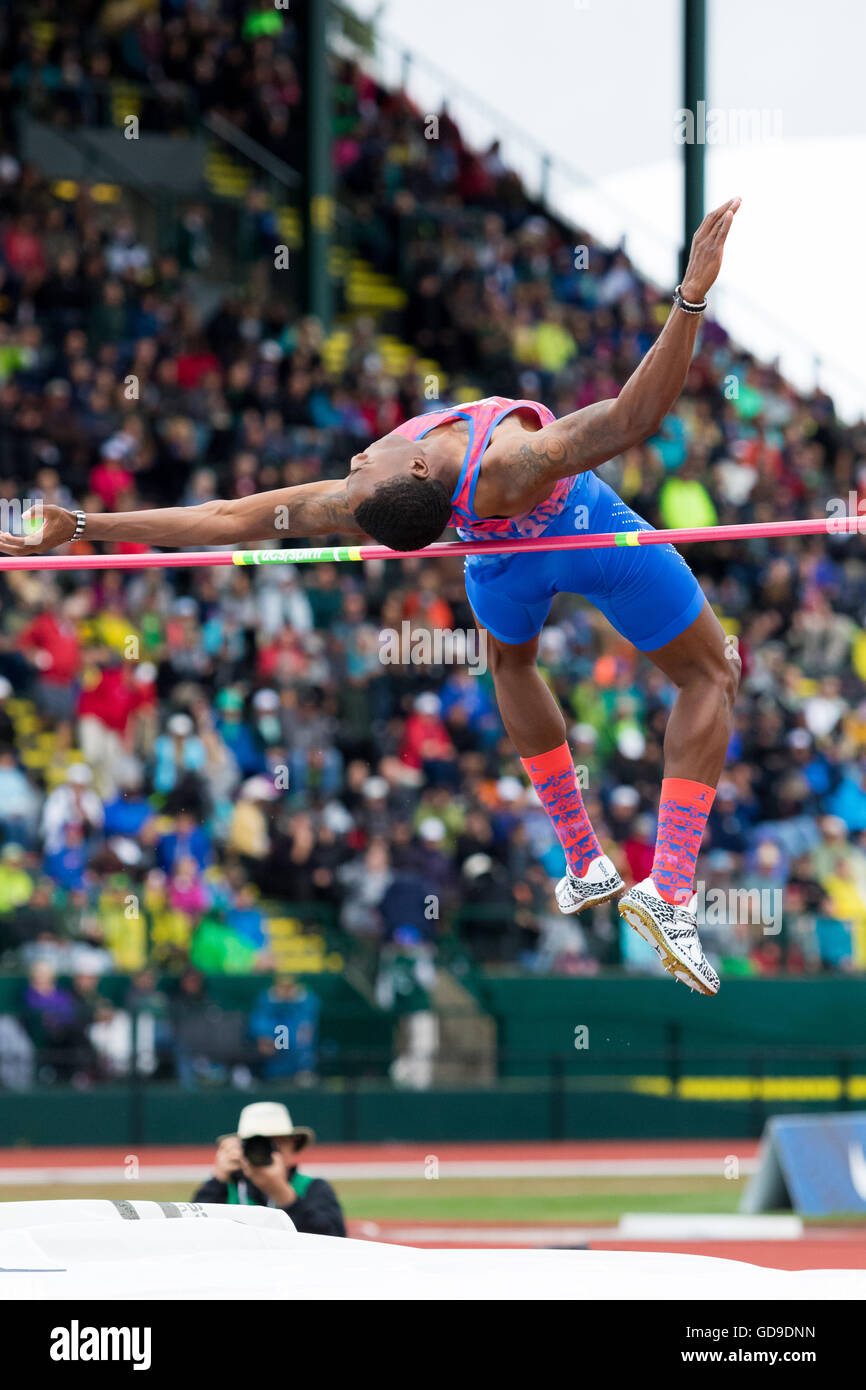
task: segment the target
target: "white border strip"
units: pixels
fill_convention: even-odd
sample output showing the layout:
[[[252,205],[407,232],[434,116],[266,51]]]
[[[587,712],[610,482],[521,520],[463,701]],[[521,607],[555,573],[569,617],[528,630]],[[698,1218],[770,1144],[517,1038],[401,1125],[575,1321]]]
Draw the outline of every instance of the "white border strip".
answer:
[[[438,1179],[616,1178],[723,1177],[729,1158],[720,1155],[716,1158],[569,1160],[481,1160],[477,1161],[439,1160]],[[0,1186],[36,1186],[48,1184],[91,1185],[124,1181],[128,1176],[120,1163],[113,1165],[0,1168]],[[316,1176],[332,1181],[371,1180],[408,1180],[426,1178],[428,1160],[316,1163],[314,1156],[310,1165]],[[137,1181],[154,1183],[165,1182],[200,1183],[209,1175],[207,1165],[189,1165],[144,1163],[138,1168]],[[741,1176],[756,1171],[757,1159],[743,1158],[739,1162]]]

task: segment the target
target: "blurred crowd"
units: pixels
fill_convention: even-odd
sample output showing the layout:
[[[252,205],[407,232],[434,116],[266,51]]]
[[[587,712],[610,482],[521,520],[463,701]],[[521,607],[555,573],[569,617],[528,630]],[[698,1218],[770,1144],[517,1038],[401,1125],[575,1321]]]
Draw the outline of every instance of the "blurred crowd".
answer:
[[[147,132],[181,135],[193,132],[199,119],[213,112],[225,117],[294,166],[302,151],[297,115],[301,97],[298,69],[298,25],[291,5],[236,0],[80,0],[34,0],[27,7],[5,2],[0,13],[0,43],[6,111],[21,102],[37,117],[61,128],[105,125],[113,119],[112,98],[116,83],[124,82],[136,88],[135,111]]]
[[[318,1079],[320,999],[291,976],[278,973],[269,985],[263,985],[249,1009],[232,1008],[214,995],[205,974],[188,965],[163,988],[155,972],[149,968],[133,973],[119,991],[106,986],[98,948],[79,946],[60,977],[49,956],[36,955],[9,1012],[0,1012],[0,1086],[21,1091],[39,1085],[70,1084],[78,1089],[135,1075],[141,1079],[176,1080],[186,1089],[229,1084],[240,1089],[270,1083],[310,1086]]]
[[[472,628],[458,564],[416,561],[335,567],[9,575],[0,595],[0,957],[53,978],[95,969],[239,972],[274,968],[267,914],[300,903],[361,946],[398,945],[421,963],[454,938],[482,961],[586,974],[613,965],[654,968],[608,908],[581,922],[558,915],[550,890],[563,868],[561,850],[501,728],[487,671],[430,663],[382,664],[380,632]],[[99,205],[86,188],[65,203],[16,152],[1,103],[5,154],[0,160],[0,502],[24,498],[104,510],[199,502],[341,474],[357,446],[445,400],[496,394],[541,398],[559,415],[615,394],[651,344],[668,311],[668,297],[642,280],[622,248],[602,246],[530,201],[498,150],[471,151],[446,109],[431,119],[343,58],[336,65],[335,170],[355,249],[409,293],[398,333],[442,372],[438,399],[413,362],[398,375],[386,370],[371,320],[355,319],[340,370],[328,368],[322,327],[282,297],[240,288],[217,302],[201,293],[201,272],[150,245],[130,208]],[[723,972],[862,970],[866,959],[866,567],[857,538],[818,539],[694,548],[688,556],[744,662],[737,726],[699,865],[706,943]],[[866,486],[866,427],[841,424],[826,394],[799,395],[772,367],[754,361],[709,317],[683,395],[658,435],[601,470],[628,502],[655,524],[675,526],[825,514],[831,498],[857,501]],[[172,84],[179,113],[189,88],[290,162],[291,113],[300,101],[288,12],[259,6],[136,6],[134,22],[93,35],[96,7],[46,4],[41,26],[5,14],[6,96],[35,81],[57,120],[94,120],[85,100],[55,101],[57,91],[88,91],[87,74]],[[542,664],[567,713],[587,804],[599,835],[629,882],[649,872],[670,687],[583,602],[561,597],[543,637]]]

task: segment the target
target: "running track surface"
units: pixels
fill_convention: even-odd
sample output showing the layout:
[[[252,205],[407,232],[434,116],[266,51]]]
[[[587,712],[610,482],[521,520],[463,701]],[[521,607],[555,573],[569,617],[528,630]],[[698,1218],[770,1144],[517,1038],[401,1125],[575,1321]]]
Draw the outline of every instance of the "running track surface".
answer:
[[[481,1221],[470,1226],[453,1223],[390,1221],[367,1222],[351,1221],[349,1234],[355,1237],[435,1249],[462,1248],[499,1249],[551,1248],[673,1253],[710,1256],[786,1270],[866,1268],[866,1228],[809,1228],[800,1240],[704,1240],[700,1241],[616,1239],[616,1227],[567,1228],[554,1224],[511,1223],[505,1227]]]
[[[718,1162],[720,1171],[730,1154],[742,1160],[754,1159],[758,1146],[755,1141],[635,1141],[536,1143],[440,1143],[432,1139],[428,1145],[396,1144],[359,1145],[317,1143],[314,1150],[316,1168],[331,1164],[423,1163],[432,1154],[442,1162],[503,1163],[574,1162],[615,1162],[677,1161]],[[90,1167],[123,1163],[129,1152],[134,1152],[142,1166],[171,1167],[187,1164],[202,1164],[209,1167],[213,1157],[214,1143],[199,1145],[157,1145],[93,1147],[0,1148],[0,1182],[3,1169]]]

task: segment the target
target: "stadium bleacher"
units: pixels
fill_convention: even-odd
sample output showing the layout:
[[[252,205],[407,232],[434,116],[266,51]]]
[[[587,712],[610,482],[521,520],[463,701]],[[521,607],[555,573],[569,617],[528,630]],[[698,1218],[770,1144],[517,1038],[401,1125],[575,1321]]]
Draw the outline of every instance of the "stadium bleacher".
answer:
[[[302,314],[269,265],[275,239],[297,246],[301,222],[240,154],[207,155],[207,195],[176,199],[156,226],[123,182],[59,181],[25,158],[12,106],[26,88],[28,116],[61,132],[120,127],[129,114],[181,144],[215,114],[290,167],[296,162],[299,83],[292,14],[259,5],[185,9],[154,23],[155,7],[45,3],[33,17],[3,14],[0,176],[0,501],[24,497],[106,510],[195,502],[339,474],[358,445],[448,397],[463,401],[491,393],[544,399],[558,415],[616,393],[664,323],[668,298],[641,277],[622,248],[602,246],[530,199],[497,150],[472,151],[445,110],[431,141],[405,93],[383,89],[358,63],[338,59],[334,157],[341,217],[331,263],[340,309],[332,332]],[[606,907],[590,921],[560,918],[551,897],[563,856],[530,794],[496,713],[489,677],[434,664],[384,668],[377,649],[383,627],[472,627],[458,566],[408,561],[354,576],[326,566],[306,572],[7,576],[0,599],[0,943],[2,965],[59,996],[56,977],[145,970],[304,974],[339,971],[353,954],[390,943],[410,917],[426,953],[458,945],[477,960],[563,974],[649,967]],[[778,930],[767,935],[745,897],[734,920],[706,918],[705,940],[723,975],[847,972],[866,964],[866,565],[848,540],[718,547],[690,558],[745,665],[736,729],[698,870],[705,892],[785,893]],[[823,513],[827,498],[866,487],[866,425],[843,425],[826,394],[799,395],[772,366],[752,359],[710,318],[681,398],[658,435],[602,470],[624,498],[657,526],[763,520]],[[652,853],[663,727],[672,694],[646,662],[579,601],[559,598],[543,642],[544,670],[571,718],[577,760],[588,768],[587,809],[624,876],[639,880]],[[222,204],[234,207],[243,242],[230,292],[220,285]],[[432,921],[417,906],[432,893],[442,906]],[[96,1018],[96,1001],[74,1000],[79,1017]]]

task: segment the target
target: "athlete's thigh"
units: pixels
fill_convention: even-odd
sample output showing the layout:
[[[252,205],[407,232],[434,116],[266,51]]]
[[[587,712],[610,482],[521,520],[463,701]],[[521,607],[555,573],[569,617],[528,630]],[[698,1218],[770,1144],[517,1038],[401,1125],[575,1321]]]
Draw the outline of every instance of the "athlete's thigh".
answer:
[[[574,581],[582,586],[571,591],[581,593],[607,617],[616,630],[641,651],[654,651],[672,641],[694,622],[705,603],[704,595],[687,563],[671,544],[646,546],[626,545],[574,553],[576,558],[592,557],[592,568],[583,563]],[[624,503],[610,487],[598,480],[589,520],[589,528],[593,533],[648,531],[654,528]]]
[[[533,640],[542,629],[549,612],[554,591],[551,587],[545,555],[536,553],[532,555],[492,557],[466,562],[464,574],[467,597],[478,622],[500,642],[509,645],[519,645]]]
[[[651,653],[669,644],[694,623],[707,601],[695,577],[682,557],[670,546],[646,546],[611,552],[601,561],[606,587],[604,593],[588,593],[587,597],[608,619],[615,628],[640,651]]]

